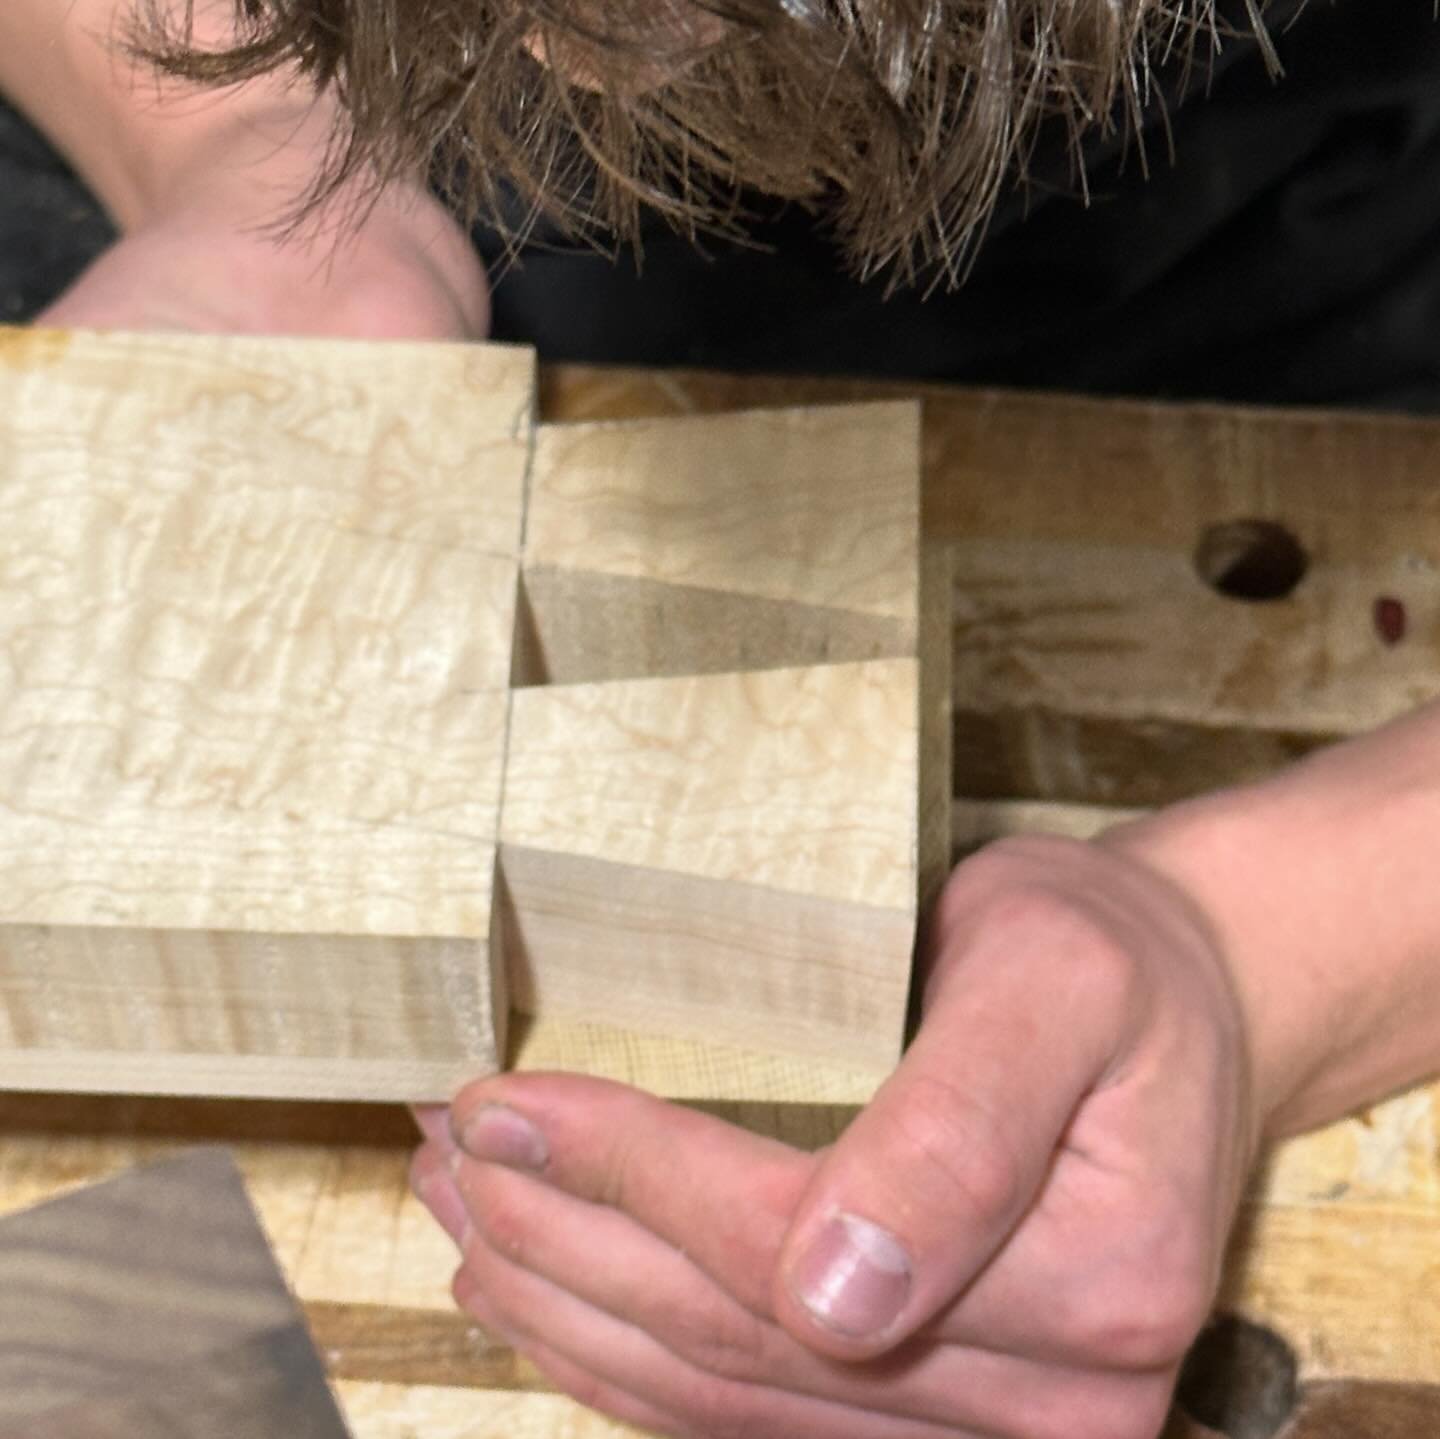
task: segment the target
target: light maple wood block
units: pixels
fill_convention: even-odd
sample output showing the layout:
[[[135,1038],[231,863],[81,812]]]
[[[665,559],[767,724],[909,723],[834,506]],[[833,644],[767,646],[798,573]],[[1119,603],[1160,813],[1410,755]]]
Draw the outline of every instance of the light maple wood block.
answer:
[[[544,1021],[599,1016],[636,1037],[655,1032],[764,1053],[802,1055],[850,1070],[848,1083],[827,1075],[823,1091],[847,1100],[863,1098],[899,1056],[917,915],[948,861],[948,677],[943,565],[920,545],[918,414],[911,404],[886,404],[640,423],[542,427],[537,434],[525,547],[524,598],[502,830],[502,861],[515,1003]],[[717,1091],[733,1099],[773,1093],[768,1076]],[[611,1069],[614,1048],[582,1067]]]
[[[0,551],[0,1085],[242,1095],[434,1099],[497,1064],[565,1064],[687,1097],[863,1099],[898,1057],[917,916],[948,858],[948,670],[942,566],[921,546],[917,409],[902,403],[685,421],[533,429],[530,357],[498,348],[14,333],[0,339],[0,409],[8,426],[0,498],[9,521]],[[529,1017],[506,1047],[507,979]]]
[[[18,334],[4,340],[0,403],[6,429],[0,495],[0,1084],[399,1098],[439,1092],[500,1060],[491,903],[534,374],[529,354],[497,348]]]
[[[502,865],[517,919],[512,974],[517,1004],[538,1013],[565,1012],[823,1058],[845,1057],[856,1069],[882,1069],[896,1058],[901,1042],[918,896],[914,841],[919,790],[915,660],[805,668],[517,691],[502,833]]]

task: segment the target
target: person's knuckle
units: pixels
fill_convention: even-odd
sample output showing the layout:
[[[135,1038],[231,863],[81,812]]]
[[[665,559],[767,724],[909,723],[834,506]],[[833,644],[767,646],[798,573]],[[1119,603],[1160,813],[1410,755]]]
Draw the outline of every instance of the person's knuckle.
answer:
[[[1136,1371],[1157,1370],[1178,1362],[1206,1320],[1211,1302],[1211,1286],[1202,1275],[1198,1264],[1172,1258],[1149,1264],[1140,1263],[1128,1268],[1124,1276],[1107,1283],[1086,1307],[1074,1337],[1081,1352],[1099,1362]]]
[[[719,1378],[744,1382],[752,1382],[765,1371],[767,1347],[760,1321],[722,1302],[697,1301],[684,1305],[673,1316],[668,1316],[663,1337],[668,1346],[697,1368]]]
[[[603,1155],[597,1192],[591,1196],[595,1201],[617,1210],[629,1212],[643,1200],[643,1192],[638,1188],[645,1183],[648,1172],[647,1158],[653,1159],[646,1145],[649,1117],[638,1105],[632,1121],[617,1123],[612,1131]]]
[[[502,1190],[487,1197],[485,1203],[472,1207],[471,1220],[474,1231],[490,1249],[512,1263],[523,1264],[532,1240],[534,1220],[533,1208],[522,1201],[519,1195],[506,1193]]]
[[[942,1074],[929,1074],[915,1078],[904,1109],[896,1118],[894,1145],[902,1150],[896,1172],[905,1174],[907,1183],[943,1193],[974,1215],[985,1217],[1012,1213],[1026,1192],[1023,1168],[1007,1126],[993,1108]],[[933,1177],[928,1185],[924,1178],[927,1173]]]
[[[743,1388],[726,1379],[703,1375],[687,1386],[684,1398],[685,1417],[708,1439],[754,1439],[762,1418],[755,1413],[755,1404]]]

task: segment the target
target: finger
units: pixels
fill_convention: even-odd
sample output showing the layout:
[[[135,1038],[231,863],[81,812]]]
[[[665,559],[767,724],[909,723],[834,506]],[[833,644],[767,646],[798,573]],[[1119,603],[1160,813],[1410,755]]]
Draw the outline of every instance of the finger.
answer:
[[[777,1388],[748,1384],[705,1373],[684,1361],[638,1327],[592,1307],[560,1286],[516,1265],[477,1239],[467,1248],[465,1268],[524,1353],[539,1345],[591,1373],[602,1383],[664,1413],[675,1415],[689,1431],[713,1439],[734,1435],[752,1439],[902,1439],[996,1439],[969,1429],[939,1426],[818,1399]]]
[[[411,1112],[424,1139],[442,1151],[453,1151],[456,1146],[451,1128],[448,1107],[440,1104],[411,1106]]]
[[[1030,1362],[995,1352],[924,1343],[864,1364],[838,1364],[811,1352],[772,1322],[758,1318],[728,1296],[691,1261],[619,1211],[581,1201],[541,1181],[498,1166],[464,1162],[456,1175],[478,1240],[496,1254],[563,1289],[586,1304],[645,1332],[684,1362],[705,1373],[749,1384],[784,1388],[823,1399],[952,1427],[961,1422],[986,1431],[1073,1436],[1075,1396],[1083,1387],[1091,1416],[1110,1415],[1116,1424],[1106,1435],[1124,1433],[1118,1424],[1144,1387],[1123,1379]]]
[[[920,1033],[901,1065],[821,1163],[787,1237],[775,1290],[776,1315],[799,1338],[836,1357],[861,1357],[882,1352],[912,1334],[976,1281],[1032,1206],[1052,1167],[1058,1145],[1082,1099],[1102,1076],[1117,1046],[1116,976],[1123,964],[1106,932],[1067,902],[1036,890],[990,912],[983,924],[955,935]]]
[[[529,1168],[575,1197],[619,1209],[693,1261],[754,1313],[771,1312],[770,1280],[791,1215],[814,1166],[815,1158],[707,1116],[606,1081],[559,1075],[508,1075],[479,1082],[462,1091],[452,1106],[452,1122],[462,1147],[475,1158]]]
[[[450,1155],[429,1142],[416,1149],[409,1166],[409,1185],[412,1192],[456,1245],[460,1248],[470,1222],[463,1199],[452,1175]]]
[[[544,1345],[508,1330],[472,1275],[464,1267],[455,1275],[452,1290],[457,1306],[478,1321],[484,1330],[526,1360],[560,1391],[586,1407],[657,1435],[683,1436],[687,1433],[680,1421],[606,1383],[591,1372]]]

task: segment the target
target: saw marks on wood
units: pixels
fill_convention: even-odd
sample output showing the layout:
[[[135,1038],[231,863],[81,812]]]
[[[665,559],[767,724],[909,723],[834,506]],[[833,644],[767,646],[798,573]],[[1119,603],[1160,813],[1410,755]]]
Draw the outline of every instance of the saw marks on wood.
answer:
[[[344,1439],[346,1430],[299,1314],[251,1211],[234,1164],[214,1149],[131,1173],[4,1220],[0,1232],[0,1439],[118,1439],[138,1433],[188,1439],[256,1439],[281,1434],[302,1439]]]
[[[582,1070],[648,1079],[677,1096],[863,1098],[898,1058],[917,917],[948,865],[948,655],[943,566],[920,542],[919,411],[902,403],[668,421],[533,428],[531,356],[499,348],[77,335],[13,353],[0,378],[8,435],[0,475],[0,957],[0,1084],[276,1096],[441,1099],[474,1073],[566,1052]],[[506,1050],[507,979],[535,1022]]]

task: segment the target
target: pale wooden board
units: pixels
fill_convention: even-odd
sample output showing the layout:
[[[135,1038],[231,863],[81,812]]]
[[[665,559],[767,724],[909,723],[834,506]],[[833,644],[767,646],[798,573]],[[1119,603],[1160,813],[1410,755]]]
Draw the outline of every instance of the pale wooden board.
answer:
[[[521,999],[538,1015],[516,1062],[557,1051],[598,1072],[644,1076],[668,1092],[747,1096],[806,1091],[796,1053],[819,1060],[809,1093],[857,1097],[873,1089],[897,1055],[920,890],[933,887],[933,818],[948,792],[936,696],[945,693],[942,597],[921,573],[918,411],[903,403],[665,423],[531,430],[531,360],[518,352],[487,349],[24,333],[5,337],[3,384],[17,421],[0,484],[22,519],[0,557],[0,636],[12,661],[8,772],[0,768],[1,982],[9,986],[6,1084],[239,1094],[439,1098],[500,1058],[503,1006],[487,1005],[503,964],[491,881],[513,682],[549,682],[515,699],[517,732],[559,736],[536,715],[568,716],[601,751],[574,785],[631,780],[604,745],[602,713],[635,727],[688,714],[647,814],[597,848],[530,826],[533,774],[512,783]],[[637,937],[613,903],[623,893],[655,952],[626,978],[665,977],[652,994],[584,954],[607,929],[613,951]],[[686,981],[767,935],[742,984]],[[550,824],[572,809],[562,771],[551,775]],[[580,664],[607,685],[556,688]],[[718,1027],[704,1011],[726,992],[738,1001]],[[642,912],[648,871],[670,903]],[[921,752],[935,795],[920,794]],[[658,672],[672,688],[637,692]],[[921,637],[921,587],[933,613]]]
[[[353,1094],[373,1059],[376,1094],[445,1095],[464,1074],[496,1065],[505,1006],[493,1004],[492,890],[533,391],[533,356],[501,348],[82,335],[7,336],[0,385],[6,437],[0,491],[7,522],[0,537],[0,984],[9,1031],[0,1052],[0,1083],[183,1089],[208,1080],[217,1092]]]
[[[918,664],[912,659],[751,673],[552,687],[517,691],[501,833],[503,842],[724,881],[765,885],[840,901],[901,909],[914,906],[914,842],[919,786],[917,715]]]
[[[870,1073],[872,1087],[892,1069],[900,1051],[915,927],[913,908],[852,904],[761,884],[707,879],[574,855],[506,846],[503,857],[507,895],[513,898],[516,916],[507,940],[514,1003],[531,1014],[577,1019],[603,1014],[610,1023],[644,1033],[726,1042],[756,1051],[832,1062],[842,1056],[855,1070]],[[676,1084],[667,1080],[664,1092],[677,1096]],[[772,1093],[753,1086],[740,1093]]]
[[[510,1067],[523,1070],[556,1070],[580,1072],[625,1083],[676,1099],[769,1102],[780,1104],[856,1105],[868,1100],[885,1077],[885,1071],[797,1054],[780,1054],[709,1038],[703,1040],[656,1033],[651,1029],[602,1024],[562,1013],[552,1016],[512,1015]],[[527,977],[519,975],[522,990]]]
[[[755,412],[687,421],[539,428],[532,476],[501,855],[515,1004],[539,1020],[516,1062],[535,1062],[534,1039],[588,1018],[607,1021],[564,1036],[567,1061],[590,1072],[659,1076],[664,1093],[737,1097],[788,1094],[864,1098],[898,1056],[917,914],[948,854],[948,637],[944,555],[926,554],[921,542],[918,411],[898,403],[813,411]],[[770,1063],[742,1059],[745,1053],[814,1057],[809,1093]],[[577,1039],[629,1025],[630,1039],[589,1053]],[[695,1059],[675,1065],[676,1037],[696,1039]]]
[[[515,918],[516,1002],[538,1014],[566,1013],[817,1058],[839,1055],[881,1077],[900,1053],[919,894],[916,849],[920,796],[919,669],[914,659],[731,674],[549,687],[516,691],[502,828],[502,867]]]

